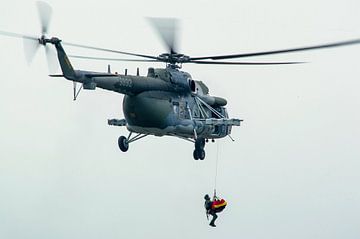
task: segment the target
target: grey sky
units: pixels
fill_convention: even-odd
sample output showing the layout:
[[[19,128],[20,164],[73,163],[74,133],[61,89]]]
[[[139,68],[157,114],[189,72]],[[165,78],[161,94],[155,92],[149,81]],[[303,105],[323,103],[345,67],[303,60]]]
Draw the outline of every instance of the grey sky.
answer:
[[[81,92],[78,101],[72,102],[72,83],[60,78],[50,79],[43,51],[39,52],[29,68],[25,61],[21,41],[0,37],[1,82],[0,96],[0,239],[41,238],[220,238],[340,238],[355,239],[360,237],[360,194],[359,190],[360,150],[360,95],[360,46],[355,46],[279,56],[256,58],[262,60],[306,61],[310,64],[287,66],[202,66],[186,65],[183,69],[208,85],[211,94],[227,98],[229,115],[245,119],[241,127],[233,129],[234,144],[227,137],[219,142],[218,192],[229,202],[228,208],[219,216],[217,229],[208,227],[203,207],[203,194],[213,191],[216,154],[216,144],[207,144],[207,159],[201,163],[192,159],[193,145],[179,139],[150,137],[131,145],[129,151],[124,154],[117,147],[117,137],[128,132],[123,129],[108,126],[106,120],[115,117],[122,118],[122,95],[101,90]],[[54,1],[49,1],[54,12],[49,33],[67,41],[147,54],[159,54],[166,50],[144,17],[175,17],[182,20],[180,50],[188,55],[196,56],[277,49],[323,43],[360,37],[359,0],[251,1],[207,1],[203,0],[165,1]],[[0,9],[0,29],[36,35],[41,31],[34,2],[15,0],[3,2]],[[107,62],[71,60],[76,68],[106,71]],[[121,72],[126,68],[134,74],[138,65],[143,75],[151,64],[111,63],[112,69]],[[68,53],[100,55],[96,53],[70,48],[65,49]]]

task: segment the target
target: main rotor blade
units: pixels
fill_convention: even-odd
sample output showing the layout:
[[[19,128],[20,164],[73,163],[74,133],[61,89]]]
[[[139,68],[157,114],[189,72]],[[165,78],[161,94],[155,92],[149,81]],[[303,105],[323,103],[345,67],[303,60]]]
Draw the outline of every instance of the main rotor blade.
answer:
[[[173,18],[148,18],[148,19],[151,24],[157,31],[160,37],[164,42],[168,50],[168,52],[172,54],[177,53],[177,44],[176,46],[178,27],[178,20]]]
[[[157,56],[153,56],[141,54],[132,53],[121,51],[104,48],[95,47],[84,45],[73,43],[66,42],[62,42],[63,45],[69,45],[67,46],[77,47],[81,48],[94,50],[108,52],[121,54],[133,56],[146,58],[156,60],[156,61],[159,60]],[[0,35],[4,35],[4,36],[22,39],[35,40],[38,44],[39,39],[40,38],[32,36],[5,31],[0,30]]]
[[[158,60],[152,60],[130,59],[116,58],[112,58],[94,57],[85,56],[75,55],[68,55],[68,57],[73,58],[83,59],[96,60],[113,61],[120,61],[137,62],[161,62]]]
[[[39,1],[37,1],[36,5],[37,5],[41,27],[42,35],[45,35],[47,32],[48,34],[49,25],[51,20],[52,10],[51,6],[45,2]]]
[[[283,65],[298,64],[302,64],[307,62],[237,62],[211,61],[195,61],[191,60],[191,61],[185,63],[205,64],[222,65]]]
[[[297,64],[302,64],[307,62],[231,62],[211,61],[190,61],[184,63],[204,64],[213,64],[217,65],[221,64],[226,65],[276,65]],[[162,62],[164,61],[158,60],[148,60],[134,59],[114,58],[93,57],[89,56],[73,55],[69,55],[67,56],[71,58],[84,59],[94,60],[115,61],[119,61],[140,62]]]
[[[338,47],[357,44],[360,44],[360,39],[355,39],[351,40],[345,41],[331,43],[327,44],[317,45],[304,47],[294,48],[279,50],[269,51],[259,52],[240,54],[221,55],[215,56],[195,57],[191,57],[190,61],[191,60],[198,60],[209,59],[216,60],[229,59],[238,58],[249,57],[258,56],[269,55],[287,53],[294,52],[298,52],[312,50],[328,48]]]
[[[27,35],[20,34],[11,32],[3,31],[0,30],[0,35],[16,38],[23,39],[34,40],[38,41],[38,37],[31,36]]]
[[[87,49],[95,50],[100,51],[115,53],[127,55],[133,56],[146,58],[153,59],[157,60],[158,58],[159,57],[146,55],[140,54],[132,53],[121,51],[104,48],[95,47],[84,45],[73,43],[66,42],[62,42],[63,45],[65,45],[82,48]]]

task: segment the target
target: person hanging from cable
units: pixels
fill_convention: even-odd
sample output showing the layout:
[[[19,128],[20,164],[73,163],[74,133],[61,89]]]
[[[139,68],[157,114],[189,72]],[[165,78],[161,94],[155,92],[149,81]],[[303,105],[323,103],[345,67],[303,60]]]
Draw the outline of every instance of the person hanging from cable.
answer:
[[[215,221],[217,218],[218,217],[214,210],[212,208],[213,201],[210,200],[210,197],[207,193],[204,197],[205,201],[204,206],[206,210],[206,214],[208,221],[209,219],[209,215],[213,216],[212,217],[212,219],[209,225],[213,227],[216,227],[215,222]]]
[[[224,199],[219,199],[216,195],[216,190],[214,190],[214,194],[213,199],[211,202],[210,196],[207,193],[204,197],[205,201],[204,206],[206,210],[206,214],[208,221],[209,219],[209,215],[213,216],[212,217],[212,219],[209,225],[216,228],[215,221],[218,218],[217,213],[221,212],[225,207],[226,207],[227,203]]]
[[[217,170],[218,166],[219,150],[219,144],[217,144],[217,154],[216,163],[215,180],[214,191],[213,200],[211,201],[210,197],[207,193],[204,197],[205,201],[204,206],[206,210],[206,214],[208,221],[209,219],[209,215],[213,216],[212,217],[212,219],[209,225],[216,228],[215,221],[218,218],[217,213],[223,211],[227,204],[227,202],[223,199],[221,199],[216,196],[217,180]]]

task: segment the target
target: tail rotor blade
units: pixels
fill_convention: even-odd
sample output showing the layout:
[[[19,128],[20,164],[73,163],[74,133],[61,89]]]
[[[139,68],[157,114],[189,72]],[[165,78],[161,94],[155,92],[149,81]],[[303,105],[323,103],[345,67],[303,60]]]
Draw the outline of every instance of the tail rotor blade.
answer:
[[[59,68],[57,61],[57,57],[55,51],[51,48],[52,47],[47,45],[45,48],[45,50],[48,66],[49,72],[50,74],[55,73],[57,73]]]
[[[23,38],[23,40],[24,52],[27,63],[30,65],[38,50],[40,45],[38,41],[39,40],[30,40],[27,38]]]
[[[42,35],[44,35],[48,32],[49,26],[51,20],[52,12],[52,8],[45,2],[39,1],[35,4],[37,4],[38,11],[40,20],[41,26]]]
[[[57,58],[56,54],[50,46],[45,40],[47,40],[45,34],[49,33],[48,32],[52,14],[52,8],[46,3],[39,0],[36,4],[38,9],[39,17],[41,25],[41,30],[42,34],[40,38],[27,35],[20,34],[12,32],[2,31],[0,29],[0,35],[21,39],[23,40],[24,51],[25,53],[25,57],[29,65],[31,63],[38,50],[40,45],[44,45],[45,47],[46,59],[47,57],[49,72],[54,73],[58,71],[58,67]]]

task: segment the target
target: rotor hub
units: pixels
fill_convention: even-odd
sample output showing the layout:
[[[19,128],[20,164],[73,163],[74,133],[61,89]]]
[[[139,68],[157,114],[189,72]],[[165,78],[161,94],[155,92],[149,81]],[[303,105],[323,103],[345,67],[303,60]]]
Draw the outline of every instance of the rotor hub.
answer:
[[[178,63],[183,63],[188,62],[190,61],[190,57],[186,55],[177,53],[164,53],[158,56],[159,60],[164,62],[176,65]]]
[[[41,38],[38,39],[39,44],[46,46],[47,43],[50,43],[55,45],[61,42],[61,40],[55,37],[53,37],[50,39],[45,37],[45,35],[42,35]]]
[[[38,39],[39,43],[40,44],[45,46],[47,42],[46,40],[47,40],[45,37],[45,35],[42,35],[41,38]]]

